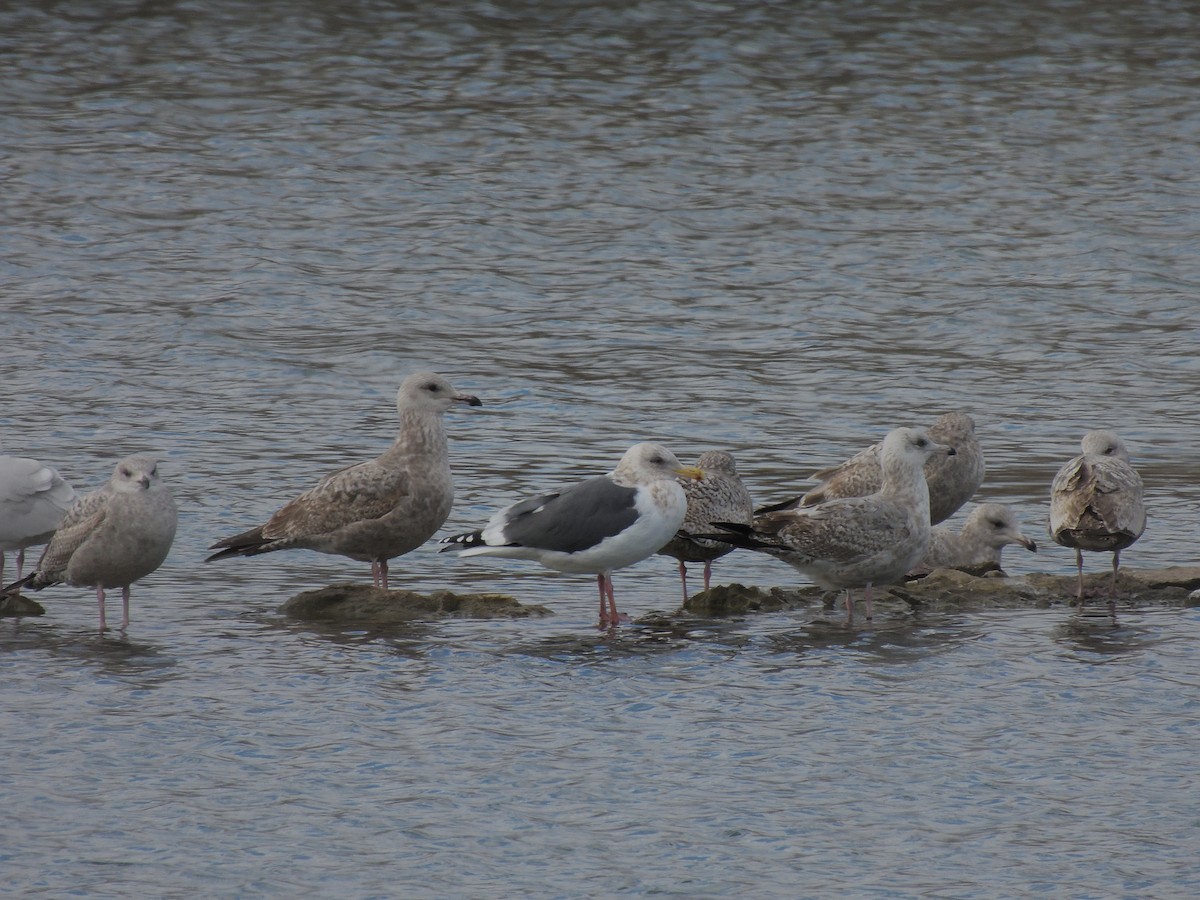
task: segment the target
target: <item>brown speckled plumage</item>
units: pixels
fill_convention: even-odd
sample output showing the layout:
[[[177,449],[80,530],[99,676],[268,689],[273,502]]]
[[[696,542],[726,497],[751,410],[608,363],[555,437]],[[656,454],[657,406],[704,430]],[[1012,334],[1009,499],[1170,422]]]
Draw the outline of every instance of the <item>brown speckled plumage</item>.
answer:
[[[1146,527],[1142,480],[1130,464],[1128,452],[1120,438],[1110,430],[1094,430],[1081,440],[1082,454],[1073,458],[1058,471],[1052,482],[1049,533],[1052,539],[1060,545],[1076,549],[1076,560],[1079,577],[1078,600],[1082,603],[1084,592],[1082,565],[1082,550],[1114,553],[1109,597],[1115,596],[1120,552],[1140,538]]]
[[[956,412],[943,415],[926,431],[931,439],[956,451],[954,457],[938,453],[926,462],[924,472],[930,495],[930,510],[931,524],[937,524],[947,519],[972,497],[982,482],[985,474],[985,463],[981,447],[975,435],[975,423],[971,416]],[[882,444],[876,443],[839,465],[816,472],[811,477],[821,483],[792,504],[802,506],[813,506],[834,499],[867,495],[879,489],[881,478],[879,457]]]
[[[696,466],[703,474],[702,480],[681,479],[687,502],[687,510],[680,532],[690,534],[712,533],[715,521],[748,524],[753,520],[753,504],[750,494],[737,472],[735,461],[731,454],[723,451],[706,451],[698,457]],[[686,579],[686,562],[700,562],[704,563],[704,590],[710,587],[712,561],[732,551],[733,547],[726,543],[703,538],[678,536],[658,552],[679,561],[680,574],[685,603],[688,598]]]
[[[444,378],[426,371],[407,376],[396,394],[400,426],[395,442],[378,458],[336,471],[277,511],[265,524],[213,544],[211,548],[220,551],[207,558],[213,560],[231,556],[248,556],[296,547],[371,562],[374,584],[387,590],[387,561],[415,549],[429,539],[445,521],[451,509],[454,493],[443,414],[452,404],[481,405],[476,397],[456,391]]]

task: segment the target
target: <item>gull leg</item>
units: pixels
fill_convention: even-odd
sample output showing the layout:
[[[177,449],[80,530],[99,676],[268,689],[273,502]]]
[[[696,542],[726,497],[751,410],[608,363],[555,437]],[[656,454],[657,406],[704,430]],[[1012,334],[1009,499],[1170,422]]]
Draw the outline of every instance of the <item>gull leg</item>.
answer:
[[[686,577],[687,571],[686,566],[683,560],[679,560],[679,569],[683,592],[683,598],[685,605],[689,597],[686,582]]]
[[[99,627],[101,634],[106,630],[105,607],[105,594],[102,587],[97,587],[97,598],[99,614]]]
[[[18,550],[16,561],[17,565],[17,581],[21,580],[23,571],[23,566],[25,559],[25,552],[23,547]],[[2,566],[0,566],[0,570],[2,570]]]
[[[846,589],[845,604],[848,616],[848,624],[853,622],[855,607],[851,589]]]
[[[865,589],[864,594],[864,601],[866,608],[866,619],[868,622],[873,620],[873,610],[872,585],[868,584]]]
[[[710,589],[711,571],[712,565],[711,561],[705,561],[704,566],[704,588],[706,592]]]
[[[1078,548],[1076,550],[1078,577],[1078,590],[1077,599],[1081,612],[1084,604],[1084,592],[1083,563],[1082,550]]]
[[[608,598],[611,624],[614,625],[620,624],[623,618],[617,609],[615,602],[615,594],[611,575],[606,576],[607,594]],[[628,621],[627,615],[623,621]]]
[[[1117,576],[1119,565],[1119,557],[1120,551],[1118,550],[1113,552],[1112,576],[1110,586],[1110,598],[1115,598],[1117,594]]]
[[[123,616],[120,628],[119,630],[123,632],[127,629],[129,624],[130,586],[125,586],[122,590],[122,600]]]
[[[389,590],[388,575],[388,564],[386,559],[383,559],[378,562],[380,574],[380,585],[385,592]]]
[[[599,590],[599,627],[604,628],[608,626],[608,614],[606,606],[605,575],[602,573],[597,574],[597,582]]]

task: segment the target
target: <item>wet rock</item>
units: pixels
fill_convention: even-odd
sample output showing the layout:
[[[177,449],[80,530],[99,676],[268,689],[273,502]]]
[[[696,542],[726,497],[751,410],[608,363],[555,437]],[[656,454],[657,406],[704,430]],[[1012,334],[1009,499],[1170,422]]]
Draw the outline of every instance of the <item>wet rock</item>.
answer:
[[[37,602],[20,594],[13,594],[0,598],[0,617],[10,617],[41,616],[45,614],[45,609]]]
[[[937,569],[927,575],[900,585],[876,589],[875,600],[884,604],[890,599],[902,601],[917,609],[1045,608],[1074,604],[1078,584],[1076,574],[1056,575],[1039,573],[1008,578],[994,570],[978,575],[954,569]],[[822,601],[829,608],[839,595],[812,587],[792,589],[758,587],[734,584],[718,586],[689,598],[683,610],[696,615],[726,616],[793,608]],[[1176,566],[1162,569],[1144,570],[1120,569],[1117,582],[1118,605],[1200,606],[1200,567]],[[1085,589],[1090,604],[1107,598],[1110,570],[1102,570],[1085,574]]]
[[[362,584],[338,584],[297,594],[280,606],[278,612],[293,618],[312,621],[365,622],[384,624],[444,618],[472,618],[479,619],[539,617],[553,614],[546,607],[537,605],[522,605],[513,597],[501,594],[455,594],[449,591],[436,591],[428,595],[406,590],[386,591]]]
[[[770,612],[805,605],[820,599],[825,593],[818,588],[785,589],[777,587],[767,590],[735,583],[728,585],[718,585],[689,597],[682,608],[689,613],[701,616],[727,616],[744,614],[748,612]]]

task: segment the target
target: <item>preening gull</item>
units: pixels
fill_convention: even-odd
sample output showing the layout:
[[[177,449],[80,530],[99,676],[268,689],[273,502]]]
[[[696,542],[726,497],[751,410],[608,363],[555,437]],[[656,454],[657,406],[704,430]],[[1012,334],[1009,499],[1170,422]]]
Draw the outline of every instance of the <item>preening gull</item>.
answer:
[[[1078,573],[1078,601],[1082,610],[1084,598],[1083,565],[1082,550],[1113,552],[1109,607],[1110,613],[1115,611],[1116,579],[1121,551],[1134,543],[1144,532],[1146,525],[1142,480],[1130,464],[1126,447],[1116,434],[1107,430],[1094,430],[1085,435],[1081,442],[1082,454],[1073,458],[1058,471],[1052,482],[1049,533],[1052,539],[1062,546],[1075,548]]]
[[[677,533],[686,513],[687,501],[676,475],[697,479],[703,476],[697,468],[681,466],[674,454],[658,443],[639,443],[628,449],[612,472],[510,505],[493,514],[484,528],[442,539],[464,557],[489,556],[534,560],[546,567],[562,572],[596,574],[600,595],[600,627],[616,625],[619,620],[610,573],[650,557]]]
[[[688,599],[686,562],[703,562],[704,590],[710,589],[712,561],[733,551],[734,547],[726,543],[696,536],[713,531],[715,522],[750,524],[753,519],[753,504],[750,494],[738,474],[733,456],[727,452],[714,450],[701,453],[695,465],[703,474],[703,479],[683,478],[681,482],[687,501],[687,509],[679,534],[657,553],[678,559],[684,602]]]
[[[730,532],[720,538],[732,544],[772,555],[792,565],[826,590],[845,589],[848,615],[854,617],[853,589],[863,588],[868,620],[872,617],[871,587],[900,580],[926,553],[930,536],[929,495],[922,467],[930,456],[953,454],[954,449],[936,443],[920,428],[896,428],[885,437],[880,450],[881,487],[866,497],[838,498],[816,506],[782,509],[757,515],[749,527],[723,523],[719,525]]]
[[[75,491],[54,469],[34,459],[0,454],[0,584],[3,584],[5,553],[16,550],[17,580],[22,578],[26,548],[47,542],[70,506],[77,499]]]
[[[942,415],[926,432],[931,440],[955,450],[954,456],[937,454],[929,458],[925,465],[925,476],[930,496],[931,524],[937,524],[947,519],[974,495],[985,477],[985,463],[981,447],[975,435],[975,423],[970,415],[954,412]],[[879,489],[881,482],[880,459],[882,444],[877,442],[840,465],[816,472],[810,477],[822,483],[801,497],[760,511],[765,512],[797,505],[812,506],[834,499],[867,495]]]
[[[344,468],[322,478],[317,485],[282,507],[266,523],[213,544],[214,552],[206,562],[232,556],[251,556],[283,549],[307,549],[371,563],[374,586],[388,590],[388,561],[421,546],[444,523],[452,507],[454,493],[443,413],[456,403],[480,407],[478,397],[456,391],[446,379],[431,372],[417,372],[405,378],[396,394],[400,426],[395,442],[378,458]]]
[[[96,588],[101,631],[106,630],[105,590],[122,588],[123,615],[120,630],[128,628],[130,585],[156,570],[165,561],[174,539],[178,512],[171,492],[158,475],[156,458],[135,454],[119,461],[107,485],[78,499],[62,519],[33,573],[3,589],[6,594],[25,588],[37,590],[59,583]]]
[[[931,531],[928,551],[912,572],[924,574],[938,567],[970,570],[974,572],[1001,570],[1002,549],[1009,544],[1018,544],[1033,552],[1037,551],[1036,543],[1022,534],[1015,515],[1008,506],[998,503],[984,503],[975,507],[967,517],[960,531],[956,532],[945,526],[934,527]]]

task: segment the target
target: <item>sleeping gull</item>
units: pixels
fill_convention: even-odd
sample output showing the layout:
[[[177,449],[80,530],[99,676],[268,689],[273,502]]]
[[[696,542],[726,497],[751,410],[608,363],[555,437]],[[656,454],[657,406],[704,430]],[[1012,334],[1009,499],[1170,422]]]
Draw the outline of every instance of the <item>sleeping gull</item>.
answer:
[[[925,463],[925,475],[930,496],[931,524],[937,524],[947,519],[974,495],[984,478],[985,464],[981,447],[975,435],[975,423],[971,416],[963,413],[946,413],[926,430],[930,439],[955,450],[954,456],[935,454]],[[760,510],[764,512],[796,506],[813,506],[833,499],[866,495],[878,490],[881,482],[880,467],[881,443],[876,443],[840,465],[816,472],[810,478],[822,482],[800,498]]]
[[[871,587],[900,580],[925,554],[930,536],[929,495],[922,467],[930,456],[953,454],[954,449],[936,443],[920,428],[896,428],[884,438],[879,456],[882,476],[880,489],[867,496],[834,499],[819,505],[776,510],[757,515],[749,527],[720,522],[720,527],[731,532],[721,538],[732,544],[772,555],[792,565],[826,590],[846,589],[847,613],[852,620],[854,611],[852,589],[863,588],[868,620],[872,618]]]
[[[134,454],[118,462],[107,485],[78,499],[63,518],[33,573],[3,589],[6,595],[27,587],[36,591],[57,583],[96,588],[101,631],[105,631],[105,589],[122,588],[123,615],[120,630],[125,630],[129,623],[130,585],[159,568],[171,548],[177,525],[177,508],[170,490],[159,478],[155,457]]]
[[[1010,544],[1019,544],[1032,552],[1037,552],[1037,543],[1023,535],[1015,516],[1009,507],[999,503],[985,503],[974,507],[958,533],[945,526],[934,527],[931,532],[928,551],[912,572],[923,574],[940,567],[979,572],[1001,570],[1001,556],[1004,547]]]
[[[707,451],[698,457],[696,467],[704,474],[701,480],[686,478],[681,481],[687,501],[687,510],[679,534],[657,553],[678,559],[680,575],[685,604],[688,598],[686,582],[686,562],[703,562],[704,590],[710,589],[712,561],[734,550],[729,544],[692,536],[713,531],[713,522],[751,523],[753,519],[753,506],[750,494],[738,474],[733,456],[725,451]]]
[[[1075,548],[1078,573],[1078,601],[1081,611],[1084,599],[1083,565],[1082,550],[1113,552],[1109,607],[1110,614],[1115,612],[1116,579],[1121,550],[1133,544],[1146,529],[1146,516],[1143,503],[1143,481],[1129,463],[1129,456],[1124,444],[1116,434],[1107,430],[1093,430],[1081,440],[1082,454],[1073,458],[1058,471],[1052,482],[1049,533],[1052,539],[1062,546]]]
[[[693,467],[682,467],[673,453],[657,443],[640,443],[628,449],[613,472],[591,478],[565,488],[519,502],[497,511],[482,529],[442,539],[463,557],[490,556],[535,560],[544,566],[561,572],[596,574],[600,595],[600,628],[617,624],[619,620],[610,573],[650,557],[674,536],[683,522],[687,506],[685,494],[675,477],[702,478],[701,472]]]
[[[478,397],[456,391],[446,379],[427,371],[405,377],[396,395],[400,426],[395,442],[378,458],[344,468],[322,478],[317,485],[282,507],[264,524],[211,545],[218,551],[207,558],[206,562],[232,556],[249,556],[292,548],[307,549],[372,563],[373,585],[388,591],[388,560],[414,550],[430,538],[445,521],[452,507],[454,493],[443,414],[455,403],[480,407]]]
[[[0,584],[3,584],[5,553],[16,550],[17,580],[22,580],[26,548],[48,542],[69,507],[76,499],[75,491],[54,469],[34,459],[0,454]]]

